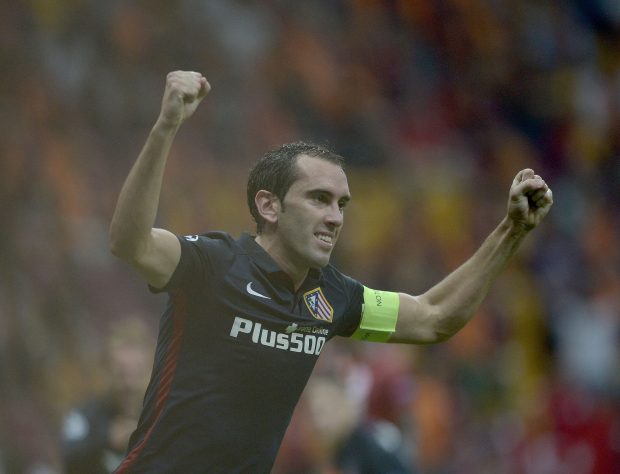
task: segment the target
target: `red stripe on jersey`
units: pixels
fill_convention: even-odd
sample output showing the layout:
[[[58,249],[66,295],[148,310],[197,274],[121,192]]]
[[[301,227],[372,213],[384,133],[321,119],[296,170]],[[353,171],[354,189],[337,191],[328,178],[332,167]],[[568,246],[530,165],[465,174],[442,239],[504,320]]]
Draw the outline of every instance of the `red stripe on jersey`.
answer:
[[[174,290],[170,292],[175,305],[175,309],[172,316],[173,324],[173,332],[170,345],[162,371],[156,396],[154,420],[142,440],[127,455],[114,474],[123,474],[128,473],[150,438],[161,415],[166,401],[169,395],[180,352],[181,342],[185,327],[185,322],[187,310],[187,298],[185,293],[180,290]]]

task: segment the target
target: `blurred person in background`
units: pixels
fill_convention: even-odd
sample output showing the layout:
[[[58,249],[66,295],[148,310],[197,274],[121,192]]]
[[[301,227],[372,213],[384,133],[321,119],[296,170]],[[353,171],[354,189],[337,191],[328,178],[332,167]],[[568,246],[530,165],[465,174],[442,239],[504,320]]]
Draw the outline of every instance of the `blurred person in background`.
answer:
[[[322,147],[301,143],[284,145],[264,155],[251,171],[248,183],[248,205],[257,225],[257,236],[244,234],[237,240],[222,232],[179,237],[164,229],[154,228],[165,165],[174,137],[184,121],[191,116],[211,88],[204,76],[196,72],[179,71],[168,74],[160,115],[123,186],[110,227],[110,243],[113,254],[130,264],[148,283],[154,292],[168,291],[171,299],[162,319],[155,364],[138,427],[130,439],[128,453],[116,472],[191,472],[198,470],[213,472],[269,472],[295,406],[326,341],[337,335],[366,341],[425,344],[446,341],[472,318],[492,284],[530,231],[538,225],[552,206],[552,193],[544,180],[529,168],[516,174],[510,189],[506,216],[471,258],[421,296],[369,289],[328,264],[343,223],[343,209],[351,197],[341,157]]]
[[[311,427],[315,434],[312,452],[319,473],[334,474],[404,474],[414,472],[406,460],[408,455],[405,451],[401,433],[395,425],[386,421],[368,420],[364,415],[364,408],[341,380],[326,376],[315,376],[309,383],[304,394]]]
[[[131,316],[114,326],[106,341],[105,354],[109,387],[100,395],[86,400],[67,413],[63,420],[61,430],[62,460],[66,474],[104,474],[112,472],[123,458],[130,435],[136,427],[151,367],[154,343],[152,333],[144,322],[137,317]]]

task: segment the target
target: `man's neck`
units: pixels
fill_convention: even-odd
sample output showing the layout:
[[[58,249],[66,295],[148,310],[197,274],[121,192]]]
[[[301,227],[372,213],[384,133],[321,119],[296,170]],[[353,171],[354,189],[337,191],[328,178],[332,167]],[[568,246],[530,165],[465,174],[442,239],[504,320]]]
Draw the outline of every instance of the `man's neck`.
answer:
[[[282,247],[277,240],[263,234],[258,234],[255,239],[256,243],[260,245],[273,259],[278,265],[291,279],[295,290],[299,289],[309,272],[309,268],[305,266],[296,266],[288,259],[283,254]]]

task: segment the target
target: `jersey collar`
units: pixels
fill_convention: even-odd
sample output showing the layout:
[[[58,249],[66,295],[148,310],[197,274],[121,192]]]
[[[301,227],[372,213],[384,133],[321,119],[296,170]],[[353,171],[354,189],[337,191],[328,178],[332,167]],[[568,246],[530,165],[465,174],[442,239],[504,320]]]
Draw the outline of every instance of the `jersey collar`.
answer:
[[[256,264],[272,278],[285,280],[287,283],[291,284],[290,278],[280,267],[275,261],[255,240],[255,236],[243,232],[238,241],[240,246],[251,256]],[[320,269],[311,268],[301,288],[304,288],[311,284],[320,285],[323,280],[323,275]]]

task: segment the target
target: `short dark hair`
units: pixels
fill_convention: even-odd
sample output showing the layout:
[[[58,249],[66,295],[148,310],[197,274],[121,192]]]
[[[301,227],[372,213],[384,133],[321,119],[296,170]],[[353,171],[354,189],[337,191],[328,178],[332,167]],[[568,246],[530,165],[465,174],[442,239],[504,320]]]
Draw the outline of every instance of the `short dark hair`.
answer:
[[[250,171],[247,186],[247,201],[250,212],[257,225],[257,234],[261,233],[264,226],[264,220],[258,211],[255,201],[256,194],[261,190],[265,190],[274,194],[283,205],[285,196],[291,186],[298,178],[297,160],[301,154],[322,159],[330,162],[344,169],[344,158],[325,147],[317,144],[299,141],[293,143],[285,144],[269,151],[263,155]]]

